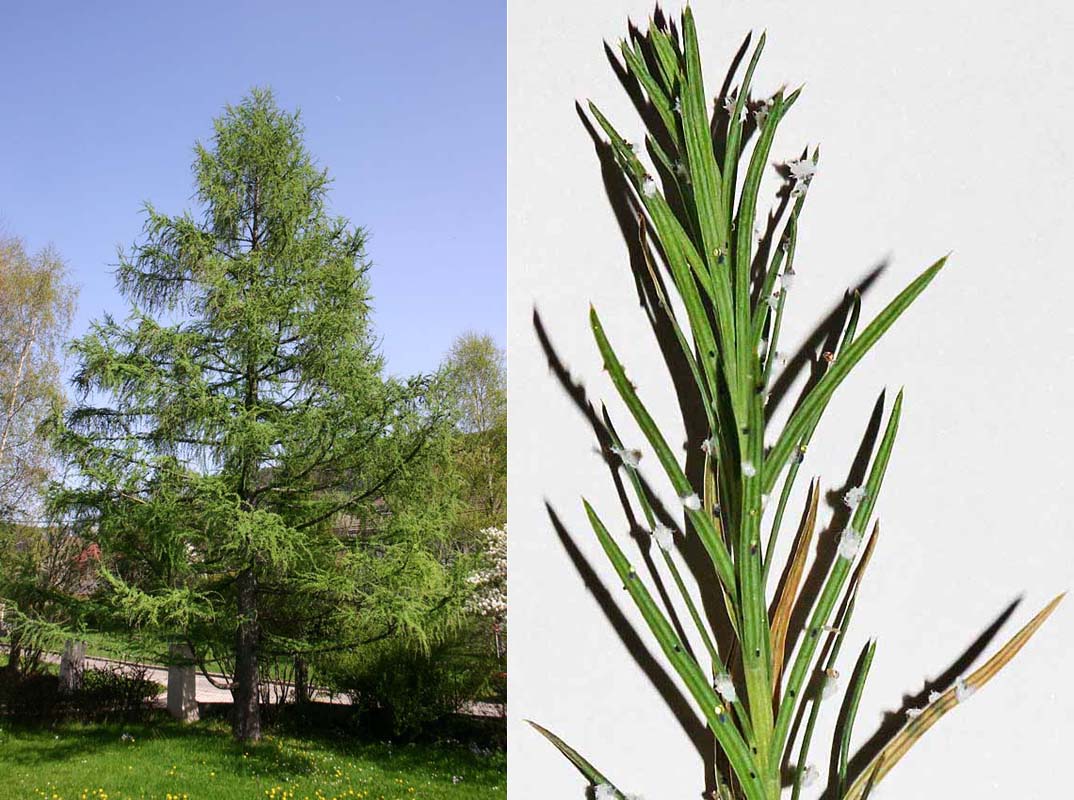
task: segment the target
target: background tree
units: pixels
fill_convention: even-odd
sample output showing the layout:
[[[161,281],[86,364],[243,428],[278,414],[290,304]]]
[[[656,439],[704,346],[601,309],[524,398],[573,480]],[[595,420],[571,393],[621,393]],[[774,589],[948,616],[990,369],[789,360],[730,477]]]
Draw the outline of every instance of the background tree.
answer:
[[[41,657],[45,649],[60,647],[72,628],[78,625],[83,608],[76,598],[92,586],[95,576],[95,548],[64,525],[35,520],[31,522],[0,521],[0,626],[8,633],[8,656],[4,672],[9,679],[35,671],[43,664]]]
[[[68,329],[74,306],[74,289],[68,284],[65,265],[54,250],[47,248],[31,256],[19,238],[0,238],[0,404],[0,519],[10,521],[35,519],[41,515],[38,492],[48,475],[48,444],[37,432],[38,426],[63,395],[60,379],[59,347]]]
[[[66,266],[51,247],[30,255],[19,238],[0,237],[0,478],[0,620],[9,634],[7,670],[12,673],[19,671],[26,639],[26,621],[62,622],[66,604],[57,601],[79,576],[70,560],[72,541],[43,520],[42,488],[49,476],[52,462],[48,441],[38,433],[39,426],[62,397],[59,348],[73,314],[75,291],[68,282]],[[36,663],[36,652],[30,654],[29,664]]]
[[[506,631],[506,541],[507,409],[505,355],[490,335],[467,332],[456,338],[446,358],[446,367],[450,376],[456,415],[454,443],[454,464],[462,500],[457,522],[457,547],[474,555],[477,565],[467,578],[473,593],[466,604],[470,615],[466,624],[449,643],[456,653],[469,653],[467,669],[488,682],[481,687],[485,693],[503,699]]]
[[[476,532],[489,527],[502,526],[506,520],[507,409],[505,355],[490,335],[466,332],[455,340],[446,358],[446,366],[451,378],[457,419],[456,462],[462,484],[464,507],[459,522],[463,529]]]
[[[397,735],[415,735],[445,716],[458,712],[461,702],[505,698],[506,527],[506,392],[504,355],[490,336],[470,332],[457,337],[445,359],[447,401],[454,412],[454,426],[448,449],[437,459],[428,484],[418,493],[425,502],[455,509],[443,516],[451,535],[441,540],[440,560],[445,564],[467,565],[465,613],[432,630],[424,642],[389,634],[359,652],[326,653],[316,664],[333,688],[351,695],[359,714],[375,725],[379,721]]]
[[[194,177],[201,215],[167,216],[148,206],[144,240],[121,258],[117,284],[132,306],[125,324],[106,317],[74,345],[81,404],[67,413],[56,437],[82,476],[57,496],[57,504],[95,529],[113,598],[129,620],[187,638],[201,661],[228,650],[224,665],[233,669],[234,734],[243,741],[260,737],[259,671],[265,652],[315,649],[317,632],[329,634],[334,647],[358,643],[369,627],[412,631],[451,607],[457,582],[453,567],[434,557],[439,527],[406,492],[418,487],[447,431],[450,415],[434,378],[387,378],[370,329],[365,234],[326,210],[328,178],[305,149],[298,115],[279,110],[270,92],[258,90],[215,120],[212,141],[195,147]],[[294,609],[317,617],[295,625]],[[355,522],[341,533],[340,520]]]

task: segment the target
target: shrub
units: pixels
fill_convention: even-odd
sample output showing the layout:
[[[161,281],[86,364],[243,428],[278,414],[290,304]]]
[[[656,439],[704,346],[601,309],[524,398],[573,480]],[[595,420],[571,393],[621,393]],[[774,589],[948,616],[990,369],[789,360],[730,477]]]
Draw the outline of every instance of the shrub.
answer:
[[[404,738],[413,738],[430,729],[434,723],[457,712],[466,702],[489,696],[494,690],[494,681],[501,668],[480,639],[465,630],[436,644],[426,652],[400,642],[385,643],[354,656],[338,660],[329,669],[335,688],[350,695],[364,725]]]
[[[71,694],[60,693],[58,676],[46,673],[32,673],[20,676],[7,673],[0,675],[0,715],[41,719],[77,719],[81,720],[114,718],[129,719],[141,717],[150,707],[151,702],[164,688],[148,678],[144,667],[117,667],[86,669],[83,675],[83,686]]]

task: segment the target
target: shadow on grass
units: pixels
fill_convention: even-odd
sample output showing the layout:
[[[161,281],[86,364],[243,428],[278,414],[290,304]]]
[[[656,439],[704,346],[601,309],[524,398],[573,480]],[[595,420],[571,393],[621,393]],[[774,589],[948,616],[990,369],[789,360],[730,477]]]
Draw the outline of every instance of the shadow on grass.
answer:
[[[355,759],[392,771],[490,772],[503,771],[505,761],[502,752],[467,747],[457,742],[395,744],[343,734],[330,726],[320,730],[297,730],[295,725],[282,725],[269,731],[258,745],[236,743],[225,720],[213,717],[190,725],[180,724],[162,712],[148,721],[124,723],[42,723],[2,721],[0,727],[5,744],[0,762],[9,768],[42,768],[88,758],[136,765],[142,760],[158,764],[178,762],[177,750],[183,753],[186,761],[199,760],[205,769],[240,778],[283,779],[318,776],[325,761],[342,758]]]
[[[37,767],[90,757],[111,757],[130,762],[140,759],[154,759],[176,749],[199,753],[209,767],[241,775],[256,771],[265,776],[306,774],[313,768],[309,757],[279,749],[271,738],[255,747],[235,742],[226,726],[214,721],[183,726],[163,716],[152,721],[133,723],[59,723],[47,726],[28,723],[4,724],[5,738],[15,739],[17,746],[6,746],[3,761],[9,765]]]

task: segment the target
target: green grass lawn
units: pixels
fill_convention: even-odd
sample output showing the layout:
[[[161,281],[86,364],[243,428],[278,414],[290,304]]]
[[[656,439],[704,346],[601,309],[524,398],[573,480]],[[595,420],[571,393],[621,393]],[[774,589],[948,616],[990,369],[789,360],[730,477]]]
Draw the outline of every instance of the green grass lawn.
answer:
[[[86,642],[86,656],[121,660],[138,661],[143,663],[156,664],[165,662],[168,649],[167,643],[143,634],[123,634],[108,632],[87,631],[80,634],[79,638]]]
[[[477,800],[506,798],[505,755],[478,755],[459,745],[397,745],[363,742],[339,736],[301,738],[293,735],[270,733],[260,745],[246,748],[232,741],[227,725],[216,720],[185,727],[163,719],[143,724],[61,724],[53,728],[19,725],[0,719],[0,798],[15,800],[205,800],[347,800],[358,797],[367,800]]]

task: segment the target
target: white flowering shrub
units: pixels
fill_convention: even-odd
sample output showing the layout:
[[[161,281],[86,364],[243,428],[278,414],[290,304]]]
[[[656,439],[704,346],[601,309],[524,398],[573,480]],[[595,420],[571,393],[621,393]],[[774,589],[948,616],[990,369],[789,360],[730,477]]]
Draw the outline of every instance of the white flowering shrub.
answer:
[[[507,609],[507,531],[505,526],[501,528],[491,527],[481,531],[484,554],[487,560],[487,566],[473,573],[469,579],[475,590],[469,601],[469,610],[481,616],[492,618],[499,625],[505,624]]]

